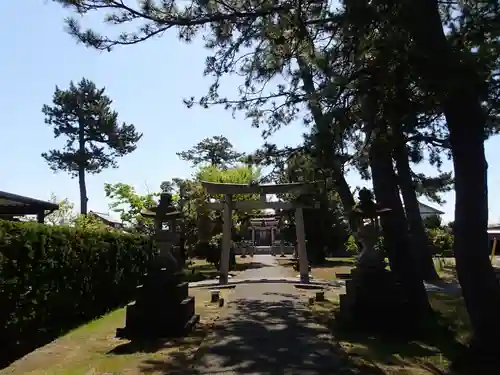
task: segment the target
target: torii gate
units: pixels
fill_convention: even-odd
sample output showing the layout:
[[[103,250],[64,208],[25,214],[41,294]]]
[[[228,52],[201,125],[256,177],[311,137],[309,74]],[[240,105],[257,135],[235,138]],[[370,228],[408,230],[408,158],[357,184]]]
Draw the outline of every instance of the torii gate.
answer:
[[[203,186],[209,195],[224,195],[224,202],[212,202],[206,203],[206,207],[213,210],[223,210],[223,235],[220,266],[220,276],[219,280],[220,284],[226,284],[228,280],[231,240],[232,224],[232,210],[237,209],[245,211],[270,208],[276,210],[286,210],[295,209],[296,232],[297,242],[297,251],[299,258],[299,269],[301,282],[305,283],[309,283],[309,267],[307,255],[304,223],[303,216],[303,208],[313,208],[303,204],[292,202],[268,202],[266,198],[266,194],[275,194],[291,192],[301,193],[307,191],[314,183],[261,184],[233,184],[202,181]],[[260,194],[260,200],[233,201],[232,197],[237,194]]]

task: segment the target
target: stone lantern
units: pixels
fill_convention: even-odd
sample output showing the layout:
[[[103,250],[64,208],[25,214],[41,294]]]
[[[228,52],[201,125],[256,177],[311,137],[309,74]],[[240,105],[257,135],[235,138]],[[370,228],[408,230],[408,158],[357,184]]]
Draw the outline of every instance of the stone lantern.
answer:
[[[143,338],[165,338],[185,335],[198,322],[199,316],[195,314],[195,298],[188,295],[188,283],[183,281],[183,273],[172,253],[173,245],[179,242],[180,235],[177,231],[177,221],[181,216],[181,212],[176,211],[172,204],[172,195],[162,192],[158,206],[150,210],[144,210],[140,213],[146,217],[153,218],[155,223],[155,233],[153,237],[158,252],[145,279],[144,284],[137,287],[137,300],[127,305],[126,316],[126,327],[117,329],[117,337],[130,339]]]
[[[359,195],[359,202],[354,209],[354,213],[360,220],[359,230],[354,235],[361,247],[361,251],[356,266],[351,272],[351,278],[346,281],[346,293],[340,296],[340,307],[335,316],[343,326],[364,331],[384,331],[393,330],[396,334],[403,328],[396,323],[405,321],[403,317],[411,315],[410,310],[399,283],[392,272],[386,267],[383,251],[375,248],[380,230],[379,218],[383,215],[390,215],[391,210],[380,206],[373,201],[371,192],[364,188]]]
[[[364,188],[359,192],[359,203],[353,208],[353,213],[360,223],[357,233],[354,233],[354,237],[361,246],[360,253],[357,264],[358,267],[371,268],[385,268],[383,253],[376,247],[380,232],[380,222],[379,220],[381,216],[389,213],[392,209],[384,208],[374,202],[372,194],[368,189]]]

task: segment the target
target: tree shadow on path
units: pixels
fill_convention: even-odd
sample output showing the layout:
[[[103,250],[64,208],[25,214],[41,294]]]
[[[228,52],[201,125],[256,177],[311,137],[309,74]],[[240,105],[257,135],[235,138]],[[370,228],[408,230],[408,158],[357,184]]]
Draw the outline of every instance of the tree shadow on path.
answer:
[[[306,310],[301,304],[302,297],[295,294],[269,291],[262,294],[260,299],[237,299],[229,304],[230,313],[215,326],[196,355],[197,359],[196,364],[191,368],[177,373],[198,375],[224,373],[233,374],[299,375],[333,374],[352,374],[361,373],[374,375],[383,374],[380,370],[372,368],[367,369],[353,363],[338,344],[333,341],[329,330],[307,318]],[[172,360],[167,363],[156,361],[148,361],[144,363],[144,373],[156,371],[171,374]]]

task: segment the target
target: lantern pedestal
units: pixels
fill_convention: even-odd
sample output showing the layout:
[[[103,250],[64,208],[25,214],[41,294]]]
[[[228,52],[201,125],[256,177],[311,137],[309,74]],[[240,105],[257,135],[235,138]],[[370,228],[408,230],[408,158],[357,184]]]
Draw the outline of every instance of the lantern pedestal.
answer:
[[[405,300],[403,292],[394,278],[393,272],[377,267],[375,268],[362,268],[354,269],[351,273],[352,278],[346,281],[346,294],[340,296],[340,308],[337,313],[336,317],[342,325],[349,328],[372,331],[386,331],[392,328],[399,330],[397,322],[401,321],[404,322],[407,315],[411,313]]]
[[[137,300],[127,305],[126,312],[126,324],[124,328],[117,329],[116,336],[120,338],[132,339],[155,338],[165,338],[183,336],[189,332],[199,320],[199,315],[195,315],[195,298],[188,295],[188,282],[182,282],[182,273],[173,274],[164,268],[152,272],[146,276],[146,282],[138,287]]]

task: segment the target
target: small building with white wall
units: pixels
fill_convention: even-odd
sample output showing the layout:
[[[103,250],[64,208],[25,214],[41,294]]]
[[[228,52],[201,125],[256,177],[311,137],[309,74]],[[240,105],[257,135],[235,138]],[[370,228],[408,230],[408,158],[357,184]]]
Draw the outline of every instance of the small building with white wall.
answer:
[[[432,216],[440,216],[444,214],[444,212],[440,210],[418,201],[419,209],[422,219],[425,219]]]

